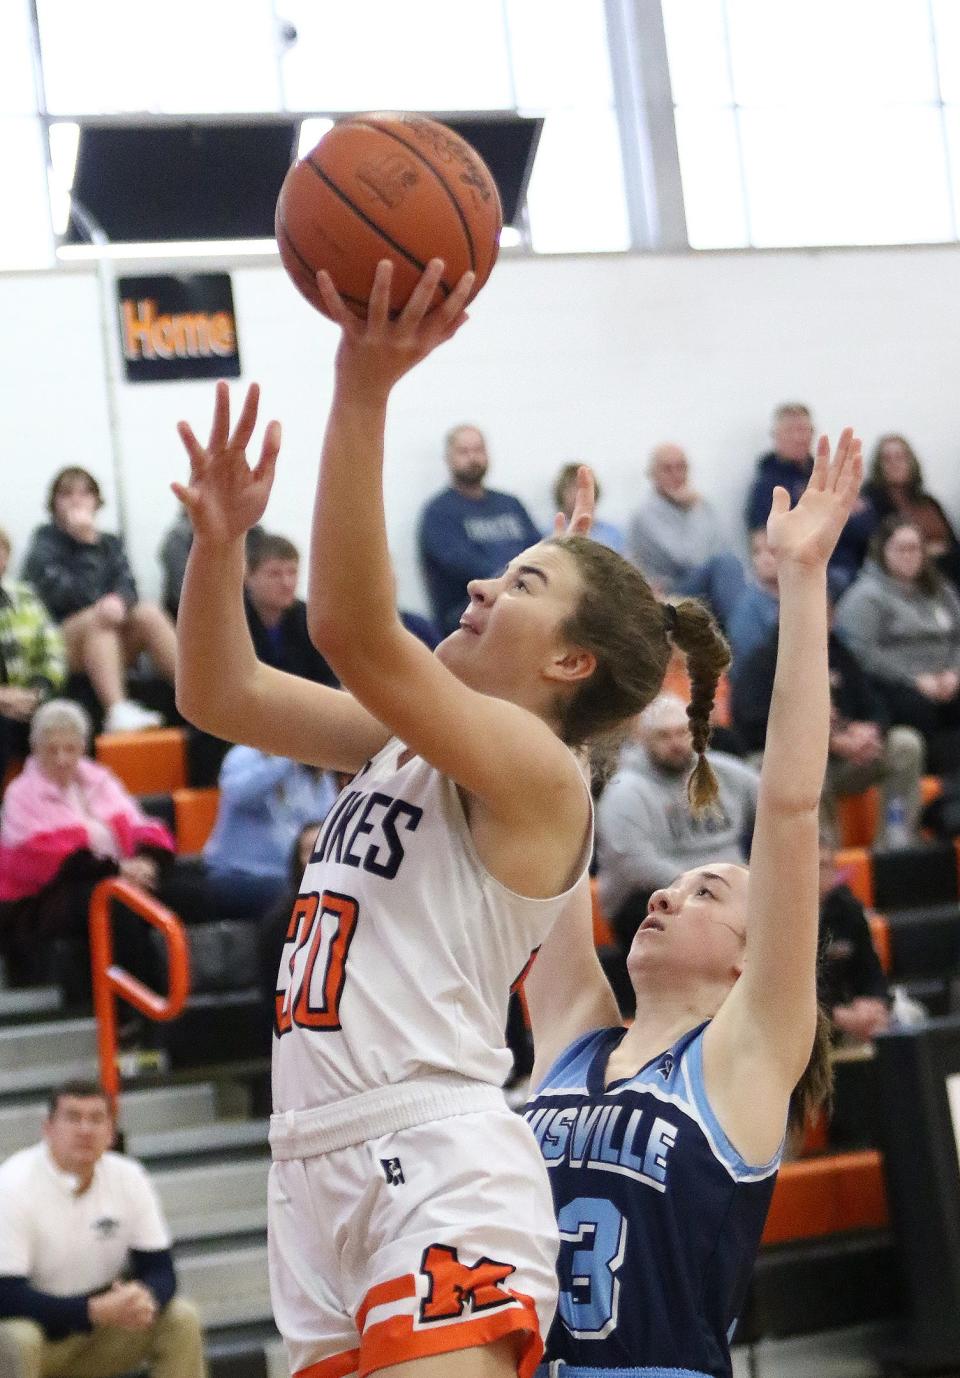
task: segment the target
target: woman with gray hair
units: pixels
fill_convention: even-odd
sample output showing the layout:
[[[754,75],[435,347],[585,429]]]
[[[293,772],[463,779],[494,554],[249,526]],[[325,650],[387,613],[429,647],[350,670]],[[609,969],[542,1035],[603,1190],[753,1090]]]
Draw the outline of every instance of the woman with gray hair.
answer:
[[[158,888],[163,860],[171,858],[175,842],[164,826],[146,815],[114,774],[85,755],[92,724],[84,708],[66,699],[52,699],[38,709],[30,725],[30,754],[20,775],[7,788],[0,811],[0,944],[15,980],[30,980],[42,973],[51,941],[66,937],[86,938],[90,892],[100,878],[116,874],[149,891]],[[142,924],[117,924],[118,951],[135,930],[145,930]],[[129,955],[144,974],[143,942]]]

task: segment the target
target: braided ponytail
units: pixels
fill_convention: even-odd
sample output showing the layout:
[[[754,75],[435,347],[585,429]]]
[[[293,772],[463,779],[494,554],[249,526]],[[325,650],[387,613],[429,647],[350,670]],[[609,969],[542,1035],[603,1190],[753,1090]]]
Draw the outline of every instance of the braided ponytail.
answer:
[[[718,783],[706,755],[711,732],[710,721],[718,680],[731,661],[730,648],[713,618],[704,605],[693,599],[683,599],[677,603],[664,605],[664,628],[676,646],[684,653],[691,685],[691,696],[687,711],[697,763],[688,783],[688,795],[693,813],[699,815],[716,808]]]
[[[799,1133],[808,1121],[816,1121],[821,1113],[829,1117],[832,1106],[834,1081],[832,1057],[832,1027],[830,1019],[822,1005],[818,1004],[815,1038],[807,1066],[791,1095],[788,1122],[791,1133]]]

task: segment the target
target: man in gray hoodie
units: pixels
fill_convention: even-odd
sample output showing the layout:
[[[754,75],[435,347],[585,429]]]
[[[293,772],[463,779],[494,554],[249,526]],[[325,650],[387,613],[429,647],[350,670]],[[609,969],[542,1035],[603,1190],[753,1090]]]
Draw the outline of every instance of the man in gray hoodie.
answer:
[[[652,451],[648,471],[653,490],[632,516],[628,532],[628,556],[661,593],[691,595],[705,599],[725,627],[745,585],[743,566],[732,550],[714,510],[690,482],[688,457],[679,445],[664,442]]]
[[[661,694],[637,719],[634,737],[622,752],[618,769],[604,791],[598,806],[598,877],[601,903],[615,930],[620,947],[625,953],[646,913],[649,896],[657,889],[667,887],[683,872],[709,862],[724,861],[745,864],[747,840],[752,832],[760,776],[738,758],[717,752],[707,752],[719,784],[718,809],[695,819],[687,798],[687,780],[695,760],[685,704],[674,694]]]

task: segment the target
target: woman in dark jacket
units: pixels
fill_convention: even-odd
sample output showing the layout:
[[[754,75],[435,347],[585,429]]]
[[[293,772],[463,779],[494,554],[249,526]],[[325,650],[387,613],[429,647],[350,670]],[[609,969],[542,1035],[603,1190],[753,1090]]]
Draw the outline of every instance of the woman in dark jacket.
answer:
[[[51,483],[47,506],[52,520],[34,531],[23,568],[23,578],[34,587],[63,632],[70,669],[86,673],[105,712],[104,728],[108,731],[132,731],[160,725],[161,717],[127,697],[126,670],[146,650],[161,677],[173,684],[175,660],[175,629],[171,618],[157,605],[141,602],[120,537],[97,530],[96,514],[104,502],[95,476],[77,465],[60,470]]]
[[[904,436],[893,432],[880,437],[875,446],[868,480],[864,487],[863,494],[875,511],[879,521],[895,515],[914,524],[923,536],[928,554],[953,584],[960,584],[960,542],[941,504],[925,489],[921,467],[915,452]]]

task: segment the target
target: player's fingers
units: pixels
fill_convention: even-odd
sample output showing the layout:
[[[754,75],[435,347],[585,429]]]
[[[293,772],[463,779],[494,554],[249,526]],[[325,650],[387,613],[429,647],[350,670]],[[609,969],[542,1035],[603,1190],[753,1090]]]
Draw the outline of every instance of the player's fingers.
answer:
[[[187,421],[179,421],[176,426],[177,432],[187,452],[190,462],[191,478],[196,479],[200,477],[206,464],[206,455]]]
[[[830,460],[830,444],[827,435],[821,435],[817,444],[813,469],[808,484],[808,489],[812,491],[822,491],[825,486]]]
[[[258,384],[254,382],[249,386],[241,412],[229,442],[229,448],[234,449],[245,450],[249,442],[256,424],[259,402],[260,390]]]
[[[389,309],[390,291],[393,274],[393,263],[387,259],[381,259],[377,264],[373,284],[368,301],[367,316],[367,333],[382,331],[389,319]]]
[[[339,294],[329,273],[322,269],[317,272],[316,277],[318,292],[327,314],[334,322],[343,328],[347,328],[351,321],[356,325],[356,317],[352,316]]]
[[[790,508],[790,497],[788,492],[784,487],[777,485],[774,489],[772,495],[771,510],[770,517],[782,516],[788,512]]]
[[[826,476],[826,488],[835,490],[841,481],[847,463],[853,437],[852,427],[845,427],[841,433]]]
[[[845,500],[852,504],[861,485],[863,476],[862,442],[859,437],[852,437],[843,468],[837,479],[836,490]]]
[[[196,494],[191,490],[183,485],[173,481],[170,485],[172,491],[191,516],[195,509],[198,499]]]
[[[475,281],[475,273],[468,272],[463,274],[447,298],[437,309],[438,322],[442,325],[456,321],[462,324],[461,316],[463,316]]]
[[[276,420],[271,420],[267,426],[263,439],[259,461],[253,472],[253,476],[256,480],[267,478],[271,484],[281,444],[281,423]]]
[[[586,520],[588,524],[586,530],[592,525],[596,499],[596,485],[593,473],[588,465],[579,465],[577,471],[574,507],[571,519],[571,527]]]
[[[467,312],[462,311],[459,316],[455,319],[451,325],[444,329],[440,337],[441,342],[446,342],[453,338],[468,320],[469,316]]]
[[[435,258],[430,260],[398,317],[398,323],[403,326],[415,328],[429,309],[444,271],[443,259]]]
[[[226,444],[229,433],[229,391],[225,381],[219,380],[215,388],[215,395],[214,412],[208,444],[208,449],[211,454],[223,448]]]

